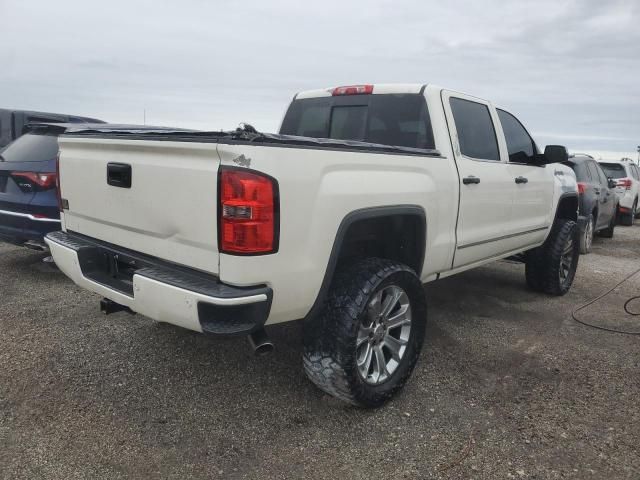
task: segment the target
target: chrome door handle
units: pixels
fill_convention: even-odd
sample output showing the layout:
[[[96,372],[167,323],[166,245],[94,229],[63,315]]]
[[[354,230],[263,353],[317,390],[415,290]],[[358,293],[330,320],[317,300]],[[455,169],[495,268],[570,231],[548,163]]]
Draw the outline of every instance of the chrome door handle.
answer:
[[[476,177],[472,175],[473,176],[470,176],[463,178],[463,184],[467,185],[472,184],[479,184],[480,182],[480,178]]]

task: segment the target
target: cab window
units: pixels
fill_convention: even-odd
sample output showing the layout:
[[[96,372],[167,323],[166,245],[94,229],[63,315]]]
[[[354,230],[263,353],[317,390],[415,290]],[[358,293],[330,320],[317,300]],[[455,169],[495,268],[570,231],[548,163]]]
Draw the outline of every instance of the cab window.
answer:
[[[486,105],[471,101],[454,97],[450,97],[450,104],[455,124],[461,153],[466,156],[477,159],[492,160],[500,161],[500,159],[496,135],[494,127],[489,110]]]
[[[530,163],[533,159],[535,152],[535,145],[533,140],[519,121],[511,114],[503,110],[497,109],[498,116],[504,132],[510,162],[517,163]]]

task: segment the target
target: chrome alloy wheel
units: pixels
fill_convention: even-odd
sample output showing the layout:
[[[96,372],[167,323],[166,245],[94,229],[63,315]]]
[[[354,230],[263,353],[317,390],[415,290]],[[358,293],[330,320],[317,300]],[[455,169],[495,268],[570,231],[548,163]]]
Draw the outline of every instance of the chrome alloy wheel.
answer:
[[[591,221],[588,221],[586,226],[585,224],[585,239],[584,243],[585,245],[585,249],[588,251],[591,247],[593,240],[594,232],[594,228],[593,223],[594,225],[595,220]]]
[[[356,343],[356,354],[358,371],[362,379],[368,384],[377,385],[387,380],[398,368],[407,348],[411,330],[412,313],[408,296],[403,289],[395,285],[389,285],[375,294],[368,304],[365,317],[360,325]]]
[[[560,265],[559,272],[560,282],[564,284],[568,280],[570,273],[573,260],[575,254],[574,249],[574,238],[569,238],[566,243],[563,250],[562,254],[560,258]]]

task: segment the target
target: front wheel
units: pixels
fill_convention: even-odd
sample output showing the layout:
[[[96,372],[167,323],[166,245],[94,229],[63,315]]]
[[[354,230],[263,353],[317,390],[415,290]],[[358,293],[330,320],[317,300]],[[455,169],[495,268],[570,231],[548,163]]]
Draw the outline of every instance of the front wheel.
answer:
[[[589,215],[585,223],[584,230],[581,235],[580,240],[580,253],[585,254],[590,253],[593,241],[595,228],[595,220],[593,215]]]
[[[546,241],[542,246],[527,252],[525,267],[527,282],[532,289],[554,295],[561,296],[568,292],[572,284],[578,264],[580,236],[578,225],[575,221],[567,219],[557,219]]]
[[[402,388],[415,366],[423,343],[426,324],[426,304],[423,286],[414,272],[407,266],[385,259],[371,258],[359,262],[338,272],[334,280],[324,309],[319,318],[308,320],[304,327],[304,351],[303,358],[305,371],[310,380],[322,390],[340,399],[361,407],[372,408],[380,406]]]
[[[602,237],[609,238],[613,238],[615,226],[616,226],[616,217],[615,212],[617,212],[618,207],[616,207],[616,208],[607,228],[601,231],[600,234]]]

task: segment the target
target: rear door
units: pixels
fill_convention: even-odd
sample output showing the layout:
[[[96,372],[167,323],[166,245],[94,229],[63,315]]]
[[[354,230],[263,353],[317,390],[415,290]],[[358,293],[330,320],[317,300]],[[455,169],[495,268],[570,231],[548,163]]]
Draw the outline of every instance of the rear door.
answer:
[[[66,230],[75,232],[103,241],[210,273],[218,274],[217,207],[217,191],[219,159],[216,150],[216,143],[202,143],[167,141],[68,137],[60,136],[60,171],[61,195],[68,208],[64,210],[64,223]]]
[[[498,120],[494,110],[488,102],[455,92],[442,91],[442,99],[459,173],[460,189],[460,199],[457,229],[457,246],[452,268],[460,267],[498,255],[504,252],[502,242],[509,228],[513,190],[512,185],[513,180],[507,164],[501,159],[495,126]]]
[[[614,190],[609,188],[608,184],[608,180],[604,172],[597,162],[593,161],[589,161],[590,165],[595,172],[596,172],[599,184],[598,187],[600,192],[598,197],[600,208],[598,217],[597,228],[606,228],[610,223],[611,219],[616,213],[616,195]]]

